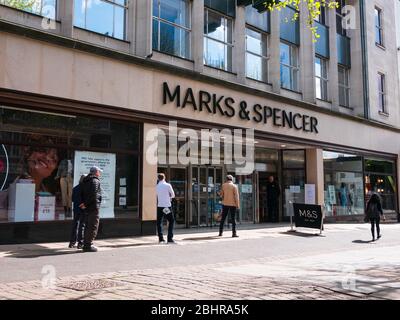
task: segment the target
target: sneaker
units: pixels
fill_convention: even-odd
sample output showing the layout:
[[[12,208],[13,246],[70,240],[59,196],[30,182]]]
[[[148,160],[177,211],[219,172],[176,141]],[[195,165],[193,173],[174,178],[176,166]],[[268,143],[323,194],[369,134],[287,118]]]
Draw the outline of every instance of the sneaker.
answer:
[[[165,240],[163,239],[159,239],[159,243],[165,243]]]
[[[85,252],[97,252],[98,250],[95,246],[85,247],[84,245],[83,250]]]
[[[75,248],[75,243],[73,243],[71,242],[68,247],[71,248]]]
[[[83,244],[82,243],[78,243],[77,248],[78,249],[83,249]]]
[[[233,234],[232,237],[234,238],[235,237],[239,237],[237,234]]]

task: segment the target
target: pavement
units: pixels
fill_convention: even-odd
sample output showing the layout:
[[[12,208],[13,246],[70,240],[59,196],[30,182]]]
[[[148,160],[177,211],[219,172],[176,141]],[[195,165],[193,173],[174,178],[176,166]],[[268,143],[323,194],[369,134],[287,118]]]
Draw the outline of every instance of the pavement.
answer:
[[[287,224],[239,226],[239,238],[231,238],[231,230],[226,230],[223,237],[219,237],[216,229],[176,230],[175,239],[177,244],[158,244],[156,237],[135,237],[95,241],[100,251],[96,253],[84,253],[75,249],[68,249],[66,243],[53,243],[0,246],[0,300],[76,300],[284,300],[288,299],[305,300],[345,300],[352,299],[395,300],[400,299],[400,224],[382,224],[382,239],[371,243],[369,224],[326,224],[321,236],[318,230],[302,229],[291,232]]]

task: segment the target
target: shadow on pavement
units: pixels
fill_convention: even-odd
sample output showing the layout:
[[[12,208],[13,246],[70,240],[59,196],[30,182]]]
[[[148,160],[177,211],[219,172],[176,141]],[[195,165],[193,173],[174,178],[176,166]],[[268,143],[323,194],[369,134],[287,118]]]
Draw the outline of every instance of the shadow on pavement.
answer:
[[[362,244],[366,244],[373,243],[373,241],[371,240],[365,241],[367,240],[355,240],[351,242],[353,243]]]
[[[215,236],[208,236],[206,237],[201,237],[187,238],[181,239],[184,241],[188,241],[205,240],[214,240],[221,239],[221,237]]]
[[[318,234],[320,233],[308,233],[296,231],[286,231],[284,232],[280,232],[280,234],[291,235],[301,237],[317,237],[315,236],[326,237],[323,235]]]
[[[36,258],[46,256],[53,256],[66,255],[83,253],[83,250],[64,248],[58,249],[54,249],[48,248],[38,245],[30,245],[32,246],[28,249],[21,249],[13,251],[8,251],[4,257],[5,258]]]

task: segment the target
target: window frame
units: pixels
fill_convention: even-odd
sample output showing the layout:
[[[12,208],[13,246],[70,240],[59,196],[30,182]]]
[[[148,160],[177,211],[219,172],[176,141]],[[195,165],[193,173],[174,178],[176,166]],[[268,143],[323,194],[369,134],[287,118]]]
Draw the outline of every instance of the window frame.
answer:
[[[245,29],[246,33],[245,34],[245,52],[246,60],[245,65],[246,77],[251,79],[253,80],[260,81],[264,83],[268,83],[269,81],[269,69],[270,65],[269,46],[269,33],[261,30],[252,26],[248,24],[246,24]],[[265,70],[266,79],[256,79],[252,77],[249,76],[247,72],[247,57],[248,55],[257,56],[255,57],[261,58],[262,64],[263,66],[265,63],[266,72]],[[266,55],[258,54],[247,49],[247,40],[248,36],[247,33],[247,29],[260,34],[261,35],[261,39],[265,38],[266,42],[265,45],[267,52],[266,50]]]
[[[382,92],[380,89],[379,84],[378,87],[378,111],[383,114],[388,115],[387,105],[386,82],[386,77],[385,73],[381,72],[378,71],[377,76],[378,74],[379,79],[378,79],[382,88]]]
[[[203,15],[206,12],[207,19],[204,19],[203,36],[203,41],[205,41],[207,45],[204,45],[203,54],[203,61],[205,66],[218,69],[224,71],[228,72],[232,72],[233,66],[233,62],[234,34],[233,29],[234,31],[234,19],[231,17],[220,12],[205,6]],[[209,11],[223,18],[231,21],[231,37],[232,41],[231,43],[222,41],[218,39],[208,36],[208,15]],[[208,53],[208,41],[210,40],[216,42],[225,46],[225,51],[228,47],[231,48],[231,59],[230,63],[225,63],[226,68],[221,68],[210,65],[207,62],[206,56],[204,53]],[[207,26],[206,34],[204,32],[204,27]],[[229,38],[229,36],[226,37]]]
[[[318,78],[320,80],[321,88],[320,86],[321,92],[321,97],[317,97],[317,89],[316,92],[316,98],[323,101],[328,101],[328,96],[329,76],[329,72],[328,74],[329,69],[328,66],[329,60],[318,55],[316,55],[314,61],[314,66],[316,66],[317,60],[318,58],[321,62],[321,76],[318,76],[316,72],[316,67],[315,70],[315,83]],[[324,77],[324,74],[326,74],[326,77]],[[323,84],[325,84],[325,87],[323,87]]]
[[[377,46],[384,47],[384,40],[383,21],[383,10],[380,8],[376,6],[374,8],[374,21],[375,27],[374,25],[375,33],[375,43]],[[377,16],[378,20],[378,26],[376,23],[376,18]],[[379,38],[379,42],[377,42],[377,37]],[[376,16],[376,12],[378,15]]]
[[[0,5],[17,10],[22,11],[22,12],[46,18],[55,20],[58,18],[59,2],[58,0],[54,0],[54,9],[55,9],[53,17],[48,17],[43,15],[43,9],[44,5],[43,0],[40,1],[40,11],[35,12],[17,8],[8,4],[6,4],[6,0],[0,0]]]
[[[116,0],[98,0],[100,1],[109,4],[113,5],[113,26],[112,35],[108,35],[89,28],[87,26],[87,16],[88,8],[87,6],[88,0],[81,0],[83,1],[85,5],[84,16],[84,27],[81,27],[77,25],[75,25],[75,17],[73,17],[73,27],[78,28],[99,34],[103,36],[115,39],[122,41],[126,41],[127,37],[128,14],[129,0],[125,0],[125,5],[122,5],[116,2]],[[115,7],[123,8],[124,10],[124,22],[123,35],[122,39],[120,38],[115,36],[116,31],[115,30]],[[74,1],[76,0],[72,0],[70,1]]]
[[[347,67],[339,64],[338,67],[338,75],[341,68],[344,72],[344,74],[345,82],[347,82],[347,84],[345,83],[341,83],[340,81],[340,77],[338,77],[339,97],[339,104],[341,107],[350,108],[350,92],[351,88],[350,83],[350,68]],[[341,104],[340,101],[340,89],[343,89],[345,92],[345,97],[346,105]]]
[[[188,10],[189,16],[189,21],[188,23],[189,27],[183,26],[185,25],[180,25],[164,19],[160,17],[161,11],[161,0],[152,0],[153,2],[156,1],[158,2],[158,16],[155,16],[153,11],[152,16],[152,23],[156,20],[158,25],[157,42],[157,49],[152,49],[165,54],[179,57],[180,58],[188,60],[192,59],[192,9],[193,7],[192,0],[187,0],[187,2],[189,6]],[[162,22],[163,23],[166,24],[175,28],[181,29],[189,33],[188,56],[186,57],[178,55],[171,54],[160,49],[161,38],[160,35],[161,30],[160,26]]]
[[[299,82],[300,80],[300,73],[299,52],[299,47],[296,45],[283,40],[280,40],[280,45],[284,44],[288,46],[289,47],[290,57],[290,63],[292,63],[293,59],[292,60],[293,54],[294,52],[296,55],[297,66],[291,64],[289,65],[285,63],[283,63],[280,58],[280,71],[282,68],[282,66],[290,69],[290,74],[291,78],[290,80],[291,84],[291,88],[287,88],[283,86],[282,79],[281,80],[281,88],[284,89],[293,91],[298,92],[300,92]],[[293,86],[294,82],[294,78],[296,81],[296,87]],[[295,78],[294,76],[294,71],[297,71],[296,76]]]
[[[344,27],[343,29],[343,21],[344,17],[342,13],[342,9],[346,6],[345,0],[336,0],[339,4],[338,8],[336,8],[336,32],[341,35],[347,37],[347,31]],[[338,28],[338,24],[340,18],[340,31]]]

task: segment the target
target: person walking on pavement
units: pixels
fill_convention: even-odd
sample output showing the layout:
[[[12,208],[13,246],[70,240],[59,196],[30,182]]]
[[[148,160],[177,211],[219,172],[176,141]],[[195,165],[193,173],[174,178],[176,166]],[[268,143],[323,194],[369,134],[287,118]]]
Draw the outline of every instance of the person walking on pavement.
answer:
[[[274,176],[270,175],[268,179],[267,186],[267,206],[269,221],[272,222],[278,222],[279,203],[280,189],[279,184],[274,180]]]
[[[233,182],[233,176],[228,174],[227,180],[222,186],[220,195],[221,195],[223,206],[222,216],[221,218],[219,230],[219,236],[223,236],[223,231],[224,223],[226,218],[229,213],[232,221],[232,237],[238,237],[236,230],[236,221],[235,219],[236,215],[236,211],[240,208],[240,204],[238,188]]]
[[[174,217],[172,210],[172,206],[171,201],[175,196],[174,190],[171,185],[165,181],[165,175],[161,173],[158,176],[158,183],[156,188],[157,198],[157,231],[159,239],[159,243],[165,243],[163,235],[163,222],[165,217],[168,222],[168,237],[167,239],[168,243],[176,243],[173,239]]]
[[[87,175],[82,175],[79,181],[79,184],[72,189],[73,214],[74,214],[73,218],[73,222],[70,240],[69,248],[74,248],[77,241],[78,243],[77,248],[82,250],[83,246],[83,240],[85,224],[86,217],[84,212],[79,206],[82,202],[81,193],[81,189],[83,180]]]
[[[382,206],[381,204],[381,200],[378,194],[374,193],[368,202],[366,212],[366,217],[368,221],[368,218],[371,224],[372,241],[375,241],[375,226],[376,224],[377,235],[377,239],[381,238],[380,227],[380,217],[382,216],[384,221],[385,221],[385,217],[383,214]]]
[[[97,252],[97,248],[93,246],[93,242],[97,235],[100,219],[100,210],[102,198],[101,194],[101,190],[100,177],[103,170],[95,166],[90,169],[90,173],[83,180],[81,191],[82,205],[81,203],[80,208],[84,210],[86,215],[86,223],[84,233],[84,240],[83,251],[88,252]]]

